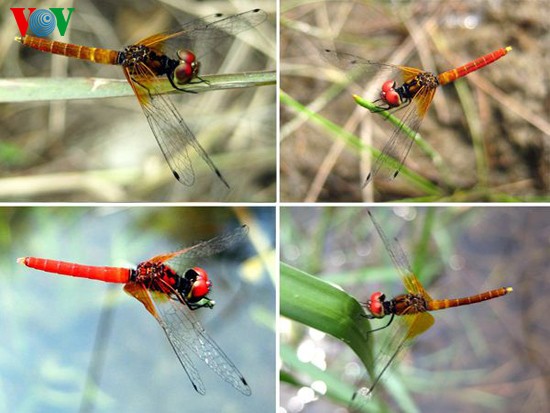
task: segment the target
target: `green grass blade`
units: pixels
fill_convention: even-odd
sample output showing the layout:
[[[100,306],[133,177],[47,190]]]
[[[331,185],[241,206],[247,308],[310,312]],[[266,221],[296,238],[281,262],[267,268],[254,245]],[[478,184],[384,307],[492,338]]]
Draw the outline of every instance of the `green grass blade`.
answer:
[[[280,102],[296,112],[302,114],[315,123],[323,128],[333,136],[344,141],[347,145],[358,153],[367,150],[375,157],[380,156],[381,152],[376,148],[366,145],[361,139],[334,123],[303,105],[281,90],[280,93]],[[435,195],[442,196],[441,189],[428,180],[406,168],[406,166],[402,166],[399,176],[404,176],[414,184],[421,190],[428,195]],[[397,160],[395,162],[396,168],[398,165]]]

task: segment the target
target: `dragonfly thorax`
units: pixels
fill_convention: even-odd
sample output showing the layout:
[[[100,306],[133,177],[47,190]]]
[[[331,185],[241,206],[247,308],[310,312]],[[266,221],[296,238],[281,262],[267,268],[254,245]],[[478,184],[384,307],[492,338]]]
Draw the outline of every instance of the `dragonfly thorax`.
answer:
[[[399,86],[394,80],[389,80],[383,83],[380,94],[380,99],[388,105],[388,109],[398,107],[405,103],[410,103],[417,93],[424,88],[428,90],[437,88],[439,82],[436,76],[429,72],[423,72]]]
[[[121,52],[118,58],[118,63],[125,67],[129,68],[129,72],[138,76],[143,75],[144,69],[138,66],[145,65],[153,73],[157,76],[161,76],[166,75],[172,81],[175,71],[181,66],[182,62],[171,58],[163,54],[159,54],[152,49],[141,44],[136,44],[127,47]],[[185,62],[188,66],[193,64],[192,63]]]
[[[149,289],[157,291],[163,291],[165,292],[170,289],[177,290],[181,288],[180,276],[168,266],[162,263],[147,261],[146,262],[140,263],[134,271],[131,277],[131,281],[143,284]]]
[[[183,276],[180,275],[169,266],[163,263],[153,262],[143,262],[132,272],[131,281],[144,284],[150,290],[172,293],[177,292],[189,303],[196,303],[204,299],[211,289],[211,283],[205,270],[199,267],[194,267],[187,270]]]
[[[374,292],[366,304],[366,308],[370,314],[368,318],[383,318],[388,315],[409,315],[428,311],[428,305],[425,298],[419,294],[401,294],[387,301],[384,293],[378,292]]]
[[[143,45],[130,45],[125,48],[119,55],[118,59],[118,63],[125,67],[133,67],[140,63],[147,64],[154,57],[151,55],[156,55],[152,50],[147,47]]]
[[[430,72],[421,72],[416,76],[412,79],[405,83],[404,83],[403,87],[406,87],[411,99],[422,89],[431,90],[435,89],[439,86],[439,82],[437,76]]]

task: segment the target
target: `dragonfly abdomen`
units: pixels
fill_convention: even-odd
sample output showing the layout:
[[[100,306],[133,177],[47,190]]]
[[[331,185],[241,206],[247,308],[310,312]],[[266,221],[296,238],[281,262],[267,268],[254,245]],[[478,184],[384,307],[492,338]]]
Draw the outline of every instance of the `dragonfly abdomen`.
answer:
[[[468,297],[451,299],[438,300],[434,300],[427,302],[427,309],[430,311],[440,310],[442,309],[477,303],[502,296],[508,294],[514,290],[510,287],[504,287],[489,291]]]
[[[15,39],[24,45],[43,52],[47,52],[59,55],[87,60],[103,64],[117,64],[119,52],[114,50],[83,46],[55,41],[45,38],[41,38],[27,35],[22,38],[17,36]]]
[[[86,278],[115,283],[125,283],[129,281],[131,270],[124,268],[100,266],[90,266],[55,260],[32,257],[19,258],[17,261],[31,268],[51,273],[77,277],[82,278]]]
[[[438,77],[440,85],[444,85],[452,82],[495,61],[506,55],[506,54],[513,49],[509,46],[508,47],[499,49],[495,51],[474,60],[460,67],[441,73]]]

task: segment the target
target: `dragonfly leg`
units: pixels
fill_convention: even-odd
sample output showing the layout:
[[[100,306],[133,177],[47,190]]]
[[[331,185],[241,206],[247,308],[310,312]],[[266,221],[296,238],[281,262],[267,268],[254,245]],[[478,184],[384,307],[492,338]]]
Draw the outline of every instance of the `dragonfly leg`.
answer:
[[[167,74],[167,77],[170,82],[170,83],[174,89],[184,92],[188,93],[197,94],[198,92],[193,91],[178,87],[175,83],[174,80],[173,75],[174,77],[173,71],[171,74]],[[191,83],[193,82],[188,82]]]
[[[394,318],[395,314],[391,314],[391,316],[388,323],[385,326],[370,330],[365,333],[368,334],[385,329],[386,328],[391,324]],[[376,318],[374,317],[369,317],[368,315],[364,315],[364,317],[371,319]]]
[[[380,105],[376,107],[378,108],[374,110],[368,109],[372,113],[378,113],[386,111],[389,113],[393,113],[405,108],[413,101],[411,99],[407,99],[403,101],[403,103],[399,106],[393,107],[389,105],[384,105],[386,106]],[[382,99],[378,99],[373,102],[374,104]]]
[[[208,80],[204,79],[197,75],[197,76],[194,78],[199,80],[200,81],[196,82],[191,81],[190,83],[207,83],[205,84],[210,85],[210,82]]]
[[[371,113],[377,113],[389,110],[391,108],[387,103],[384,105],[381,104],[377,106],[377,109],[369,109],[370,112],[371,110]],[[371,103],[378,104],[376,103],[384,100],[380,99],[380,98],[375,100]]]
[[[197,84],[204,83],[208,85],[212,84],[208,81],[209,80],[204,79],[197,75],[194,79],[189,82],[189,84]],[[190,92],[193,93],[197,93],[195,92]]]
[[[135,77],[131,76],[131,80],[136,84],[140,86],[142,88],[147,91],[147,95],[148,94],[150,99],[152,99],[151,92],[149,88],[145,85],[139,82]]]

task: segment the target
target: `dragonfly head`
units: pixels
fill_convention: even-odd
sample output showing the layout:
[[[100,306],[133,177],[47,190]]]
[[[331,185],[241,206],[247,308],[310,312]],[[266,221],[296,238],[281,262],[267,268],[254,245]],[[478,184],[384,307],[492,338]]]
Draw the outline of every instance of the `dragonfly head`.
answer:
[[[395,81],[389,80],[382,85],[382,89],[380,94],[380,98],[384,101],[391,107],[397,107],[402,104],[402,100],[400,95],[395,89],[397,85]]]
[[[188,270],[185,274],[185,278],[189,281],[191,286],[187,295],[188,300],[193,303],[197,302],[206,297],[206,296],[210,291],[211,283],[205,270],[199,267],[195,267]]]
[[[179,84],[184,84],[189,83],[192,79],[198,75],[200,64],[196,59],[196,57],[194,53],[188,50],[183,49],[177,51],[179,62],[178,66],[174,70],[174,76]]]
[[[371,295],[369,300],[367,301],[366,306],[371,316],[370,318],[382,318],[386,316],[384,307],[385,299],[385,295],[381,292],[376,292]]]

